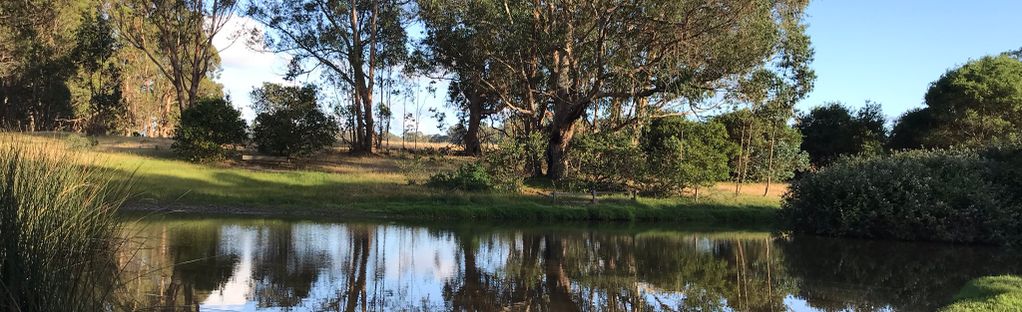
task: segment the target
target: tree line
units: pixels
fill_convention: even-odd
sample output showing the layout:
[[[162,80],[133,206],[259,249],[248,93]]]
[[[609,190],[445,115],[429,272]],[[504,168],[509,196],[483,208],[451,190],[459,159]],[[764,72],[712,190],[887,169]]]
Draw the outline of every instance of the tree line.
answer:
[[[252,142],[262,153],[305,156],[339,139],[355,154],[371,154],[382,149],[395,113],[395,98],[414,96],[416,88],[443,93],[458,115],[447,132],[470,156],[509,157],[492,163],[514,164],[515,177],[542,176],[555,181],[578,181],[591,185],[640,185],[659,190],[689,188],[723,180],[741,182],[785,180],[810,167],[822,167],[845,155],[874,154],[898,149],[950,147],[1018,137],[1019,52],[985,57],[948,72],[931,86],[924,108],[907,112],[890,128],[877,103],[855,111],[833,102],[799,114],[793,107],[813,89],[812,50],[804,21],[806,0],[647,1],[345,0],[282,0],[239,2],[232,0],[19,0],[0,3],[0,95],[4,128],[24,130],[66,130],[95,133],[188,137],[186,111],[193,109],[227,114],[220,120],[206,120],[212,115],[199,112],[193,125],[233,134],[213,142],[210,153],[219,154],[224,145]],[[219,57],[212,38],[225,36],[244,42],[251,48],[289,56],[287,78],[314,77],[316,85],[297,86],[263,85],[251,93],[257,117],[251,128],[240,120],[214,80],[219,70]],[[242,35],[224,31],[232,18],[245,17],[261,24]],[[401,118],[405,133],[420,132],[407,121],[422,118],[406,112]],[[448,90],[434,90],[434,84],[414,86],[420,80],[449,81]],[[235,128],[220,131],[216,123]],[[206,102],[221,106],[197,107]]]
[[[217,1],[172,1],[42,0],[18,0],[0,2],[0,122],[5,129],[26,131],[59,130],[104,134],[167,136],[173,132],[182,111],[204,97],[222,97],[222,87],[213,81],[221,62],[211,40],[222,31],[237,4],[233,0]]]
[[[898,151],[918,149],[981,148],[986,146],[1017,142],[1022,138],[1022,52],[1010,51],[1001,54],[981,57],[949,70],[930,84],[924,96],[923,107],[911,109],[895,119],[888,119],[883,114],[879,103],[868,102],[861,109],[854,110],[840,103],[826,103],[796,117],[796,126],[803,135],[802,149],[809,153],[814,167],[826,166],[841,157],[857,155],[878,155]]]

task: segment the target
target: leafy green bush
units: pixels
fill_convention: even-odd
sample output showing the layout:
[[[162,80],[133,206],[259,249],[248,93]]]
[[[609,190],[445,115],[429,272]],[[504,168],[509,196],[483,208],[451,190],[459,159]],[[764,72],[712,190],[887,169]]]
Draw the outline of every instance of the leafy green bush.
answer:
[[[795,232],[837,236],[908,240],[930,240],[956,242],[1011,244],[1022,238],[1022,201],[1022,150],[1017,146],[1004,146],[979,151],[965,150],[912,151],[884,157],[845,159],[793,182],[785,198],[781,214],[787,228]]]
[[[336,136],[339,130],[337,124],[318,109],[283,108],[274,111],[262,113],[256,117],[253,129],[253,140],[260,153],[279,156],[296,157],[308,156],[332,145],[336,140]]]
[[[647,172],[643,176],[643,182],[646,192],[658,195],[676,194],[686,187],[694,187],[709,186],[716,182],[727,179],[729,171],[728,162],[736,147],[729,141],[725,126],[716,122],[701,122],[691,121],[678,116],[655,119],[644,131],[640,139],[640,148],[647,158],[646,167]]]
[[[569,171],[567,177],[572,189],[579,190],[597,189],[602,190],[624,190],[635,181],[641,178],[645,165],[645,158],[638,146],[632,142],[632,138],[626,133],[618,132],[614,133],[586,134],[575,138],[569,156]]]
[[[88,149],[94,147],[98,145],[98,140],[93,137],[79,134],[70,134],[65,138],[65,142],[71,149]]]
[[[494,189],[490,176],[482,165],[475,163],[470,163],[463,165],[453,172],[441,172],[431,176],[426,185],[437,188],[462,190],[469,191],[480,191]]]
[[[247,127],[238,110],[234,109],[230,103],[222,99],[204,99],[182,112],[180,123],[176,130],[172,147],[180,156],[192,161],[207,161],[223,159],[228,156],[228,151],[224,145],[243,144],[247,138],[246,129]]]
[[[526,168],[529,160],[528,149],[528,143],[510,139],[505,139],[500,142],[495,149],[488,150],[485,154],[484,159],[486,170],[489,174],[494,188],[504,191],[516,191],[520,189],[524,183],[524,178],[530,175]]]

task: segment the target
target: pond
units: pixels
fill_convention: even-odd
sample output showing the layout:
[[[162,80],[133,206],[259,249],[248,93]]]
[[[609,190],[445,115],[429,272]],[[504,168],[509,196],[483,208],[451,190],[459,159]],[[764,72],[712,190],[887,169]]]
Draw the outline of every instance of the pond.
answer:
[[[1022,254],[1002,248],[940,244],[868,241],[813,237],[788,237],[764,232],[667,227],[562,225],[492,226],[475,224],[449,225],[415,225],[380,222],[355,222],[339,223],[275,220],[193,218],[152,220],[130,224],[124,234],[131,244],[117,257],[126,270],[127,295],[136,309],[164,309],[218,311],[673,311],[686,310],[737,311],[931,311],[947,303],[967,280],[984,275],[1021,272]]]

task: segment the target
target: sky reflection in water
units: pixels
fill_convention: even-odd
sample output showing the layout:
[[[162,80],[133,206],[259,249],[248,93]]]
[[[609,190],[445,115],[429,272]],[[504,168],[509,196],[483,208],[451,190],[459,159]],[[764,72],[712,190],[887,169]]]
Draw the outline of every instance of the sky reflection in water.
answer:
[[[129,302],[137,309],[163,308],[211,311],[525,311],[787,311],[929,311],[946,303],[966,280],[986,274],[1019,273],[1020,254],[994,247],[967,247],[938,244],[883,242],[807,237],[781,238],[758,232],[689,232],[658,229],[541,227],[517,228],[422,226],[364,223],[321,223],[262,220],[191,219],[151,221],[133,225],[126,232],[138,251],[118,257],[128,270]]]

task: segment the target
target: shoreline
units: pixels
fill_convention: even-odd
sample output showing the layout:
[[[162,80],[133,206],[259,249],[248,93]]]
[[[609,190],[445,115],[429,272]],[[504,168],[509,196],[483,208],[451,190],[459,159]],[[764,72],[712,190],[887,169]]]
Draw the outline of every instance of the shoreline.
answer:
[[[766,206],[726,205],[710,203],[697,203],[652,207],[641,203],[625,204],[619,203],[575,206],[538,205],[531,203],[517,207],[502,205],[484,206],[476,204],[461,204],[440,206],[411,202],[392,201],[356,203],[344,208],[310,207],[300,208],[292,206],[241,205],[192,203],[169,203],[130,201],[120,207],[118,214],[150,215],[169,214],[193,214],[206,216],[302,219],[341,221],[348,219],[390,221],[432,222],[437,221],[530,222],[550,223],[563,222],[574,222],[594,224],[608,224],[637,223],[655,225],[689,224],[770,228],[775,228],[779,208]],[[374,209],[362,208],[366,205],[373,205]]]

